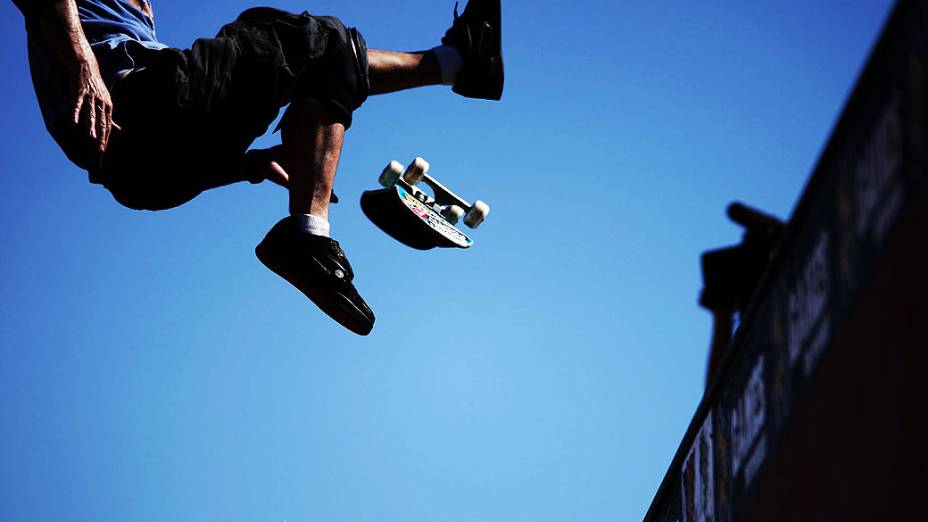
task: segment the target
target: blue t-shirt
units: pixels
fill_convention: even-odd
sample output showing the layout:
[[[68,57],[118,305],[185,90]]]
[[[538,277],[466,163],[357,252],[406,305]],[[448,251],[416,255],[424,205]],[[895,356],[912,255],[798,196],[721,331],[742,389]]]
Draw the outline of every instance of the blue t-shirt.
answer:
[[[132,48],[139,45],[152,49],[159,49],[167,47],[156,39],[153,19],[125,0],[77,0],[78,11],[84,32],[97,58],[104,79],[109,86],[121,72],[140,66],[133,57]],[[146,6],[150,9],[149,0],[141,0]]]
[[[141,48],[160,49],[167,47],[156,39],[153,20],[127,0],[75,0],[84,33],[97,59],[103,79],[110,88],[123,71],[145,66],[141,61],[152,53],[139,52]],[[31,11],[31,4],[22,0],[13,0],[26,16],[30,67],[35,90],[46,127],[72,161],[83,168],[88,169],[91,163],[80,146],[76,145],[70,137],[69,124],[74,101],[69,76],[50,47],[45,42]],[[149,0],[141,0],[150,11]]]

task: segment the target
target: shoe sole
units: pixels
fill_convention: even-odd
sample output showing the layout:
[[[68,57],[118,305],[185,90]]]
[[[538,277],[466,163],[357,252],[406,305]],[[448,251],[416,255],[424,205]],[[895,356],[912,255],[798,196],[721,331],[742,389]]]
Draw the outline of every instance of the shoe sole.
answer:
[[[299,290],[318,307],[331,318],[352,332],[365,337],[372,331],[373,321],[361,325],[346,309],[355,310],[361,317],[364,313],[346,297],[340,294],[327,292],[319,288],[307,285],[291,271],[278,262],[276,258],[266,250],[262,242],[255,249],[256,256],[266,267]]]

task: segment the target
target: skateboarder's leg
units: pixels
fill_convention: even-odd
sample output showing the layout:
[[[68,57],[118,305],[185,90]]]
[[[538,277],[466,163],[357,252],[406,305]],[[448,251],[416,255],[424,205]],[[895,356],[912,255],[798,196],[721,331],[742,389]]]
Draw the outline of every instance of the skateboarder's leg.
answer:
[[[313,100],[298,100],[291,104],[281,125],[282,157],[289,180],[291,214],[310,214],[327,220],[329,201],[345,134],[345,126],[338,122],[324,104]],[[371,94],[381,94],[442,83],[441,71],[433,52],[410,53],[370,50],[368,54]]]
[[[308,99],[294,101],[289,107],[281,124],[281,136],[283,145],[282,164],[286,166],[290,194],[289,209],[291,214],[309,214],[328,220],[328,207],[345,134],[345,126],[337,121],[329,109],[322,103]],[[443,83],[442,73],[435,55],[430,51],[411,53],[374,50],[369,50],[367,55],[370,81],[370,94],[382,94]]]
[[[287,168],[286,172],[289,178],[289,210],[291,214],[308,214],[327,220],[332,187],[344,140],[345,126],[334,119],[330,111],[321,103],[311,100],[300,100],[292,103],[284,117],[281,127],[281,135],[283,146],[282,159]]]
[[[305,60],[296,54],[287,57],[286,63],[304,63],[299,75],[283,93],[282,101],[289,101],[289,106],[280,124],[282,145],[279,163],[283,168],[290,193],[289,214],[275,225],[256,248],[256,254],[263,264],[302,292],[328,315],[353,332],[363,335],[370,333],[375,317],[353,285],[354,272],[339,244],[328,236],[328,207],[332,194],[332,185],[340,157],[345,131],[350,127],[353,113],[367,98],[367,48],[359,33],[342,25],[337,19],[326,17],[311,18],[306,15],[299,18],[324,30],[327,36],[325,49],[314,49],[316,57]]]
[[[281,123],[281,136],[283,145],[282,164],[286,166],[290,196],[289,209],[291,214],[310,214],[327,220],[329,201],[344,139],[345,127],[323,103],[310,99],[293,101],[288,109]],[[369,50],[367,55],[370,81],[370,94],[381,94],[419,87],[443,84],[442,72],[434,53],[430,51],[411,53],[376,50]]]
[[[340,157],[346,126],[331,105],[317,100],[301,99],[292,102],[281,122],[282,146],[282,162],[286,165],[290,195],[290,215],[276,224],[256,248],[257,257],[270,269],[301,291],[331,317],[350,330],[361,335],[369,334],[374,324],[374,315],[352,284],[354,274],[346,256],[337,242],[328,237],[328,207],[332,191],[332,185]]]
[[[370,95],[384,94],[412,88],[443,84],[443,78],[441,68],[434,52],[428,51],[411,53],[376,50],[370,49],[368,53],[368,58],[370,85]]]
[[[502,94],[504,78],[501,38],[501,11],[500,0],[469,0],[463,12],[459,16],[456,6],[454,22],[442,39],[441,46],[424,52],[405,53],[371,50],[367,53],[369,68],[370,94],[383,94],[412,88],[443,84],[453,85],[454,92],[467,97],[499,100]]]
[[[498,99],[501,94],[503,78],[502,79],[501,53],[498,47],[491,50],[484,48],[472,49],[472,42],[455,40],[445,37],[451,43],[427,51],[411,52],[401,52],[370,49],[367,54],[368,62],[368,74],[370,85],[369,94],[374,95],[386,94],[403,90],[434,85],[456,85],[455,90],[466,96]],[[463,85],[457,85],[459,78]]]

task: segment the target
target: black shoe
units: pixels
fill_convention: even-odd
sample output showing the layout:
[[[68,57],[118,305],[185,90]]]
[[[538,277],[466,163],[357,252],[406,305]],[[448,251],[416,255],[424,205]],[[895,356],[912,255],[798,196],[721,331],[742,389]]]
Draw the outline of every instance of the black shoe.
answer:
[[[453,24],[442,39],[442,44],[455,47],[462,54],[463,62],[462,69],[455,80],[453,91],[466,97],[496,100],[501,99],[504,82],[504,73],[501,40],[501,0],[469,0],[463,12],[459,17],[456,3]]]
[[[354,273],[344,253],[337,242],[329,238],[309,234],[299,229],[294,219],[288,216],[276,224],[256,248],[256,255],[262,263],[302,292],[328,315],[351,331],[360,335],[368,335],[372,329],[376,317],[352,285]]]

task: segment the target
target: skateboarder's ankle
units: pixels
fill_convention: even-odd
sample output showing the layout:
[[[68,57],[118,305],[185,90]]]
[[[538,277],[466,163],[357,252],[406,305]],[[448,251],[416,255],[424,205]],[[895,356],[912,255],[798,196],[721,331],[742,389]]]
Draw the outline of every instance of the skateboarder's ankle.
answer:
[[[307,233],[318,236],[329,237],[330,235],[330,223],[325,219],[309,214],[292,214],[294,221],[299,229]]]
[[[455,47],[443,45],[430,49],[438,62],[442,78],[443,85],[453,85],[454,81],[461,69],[463,64],[463,58],[460,52]]]

